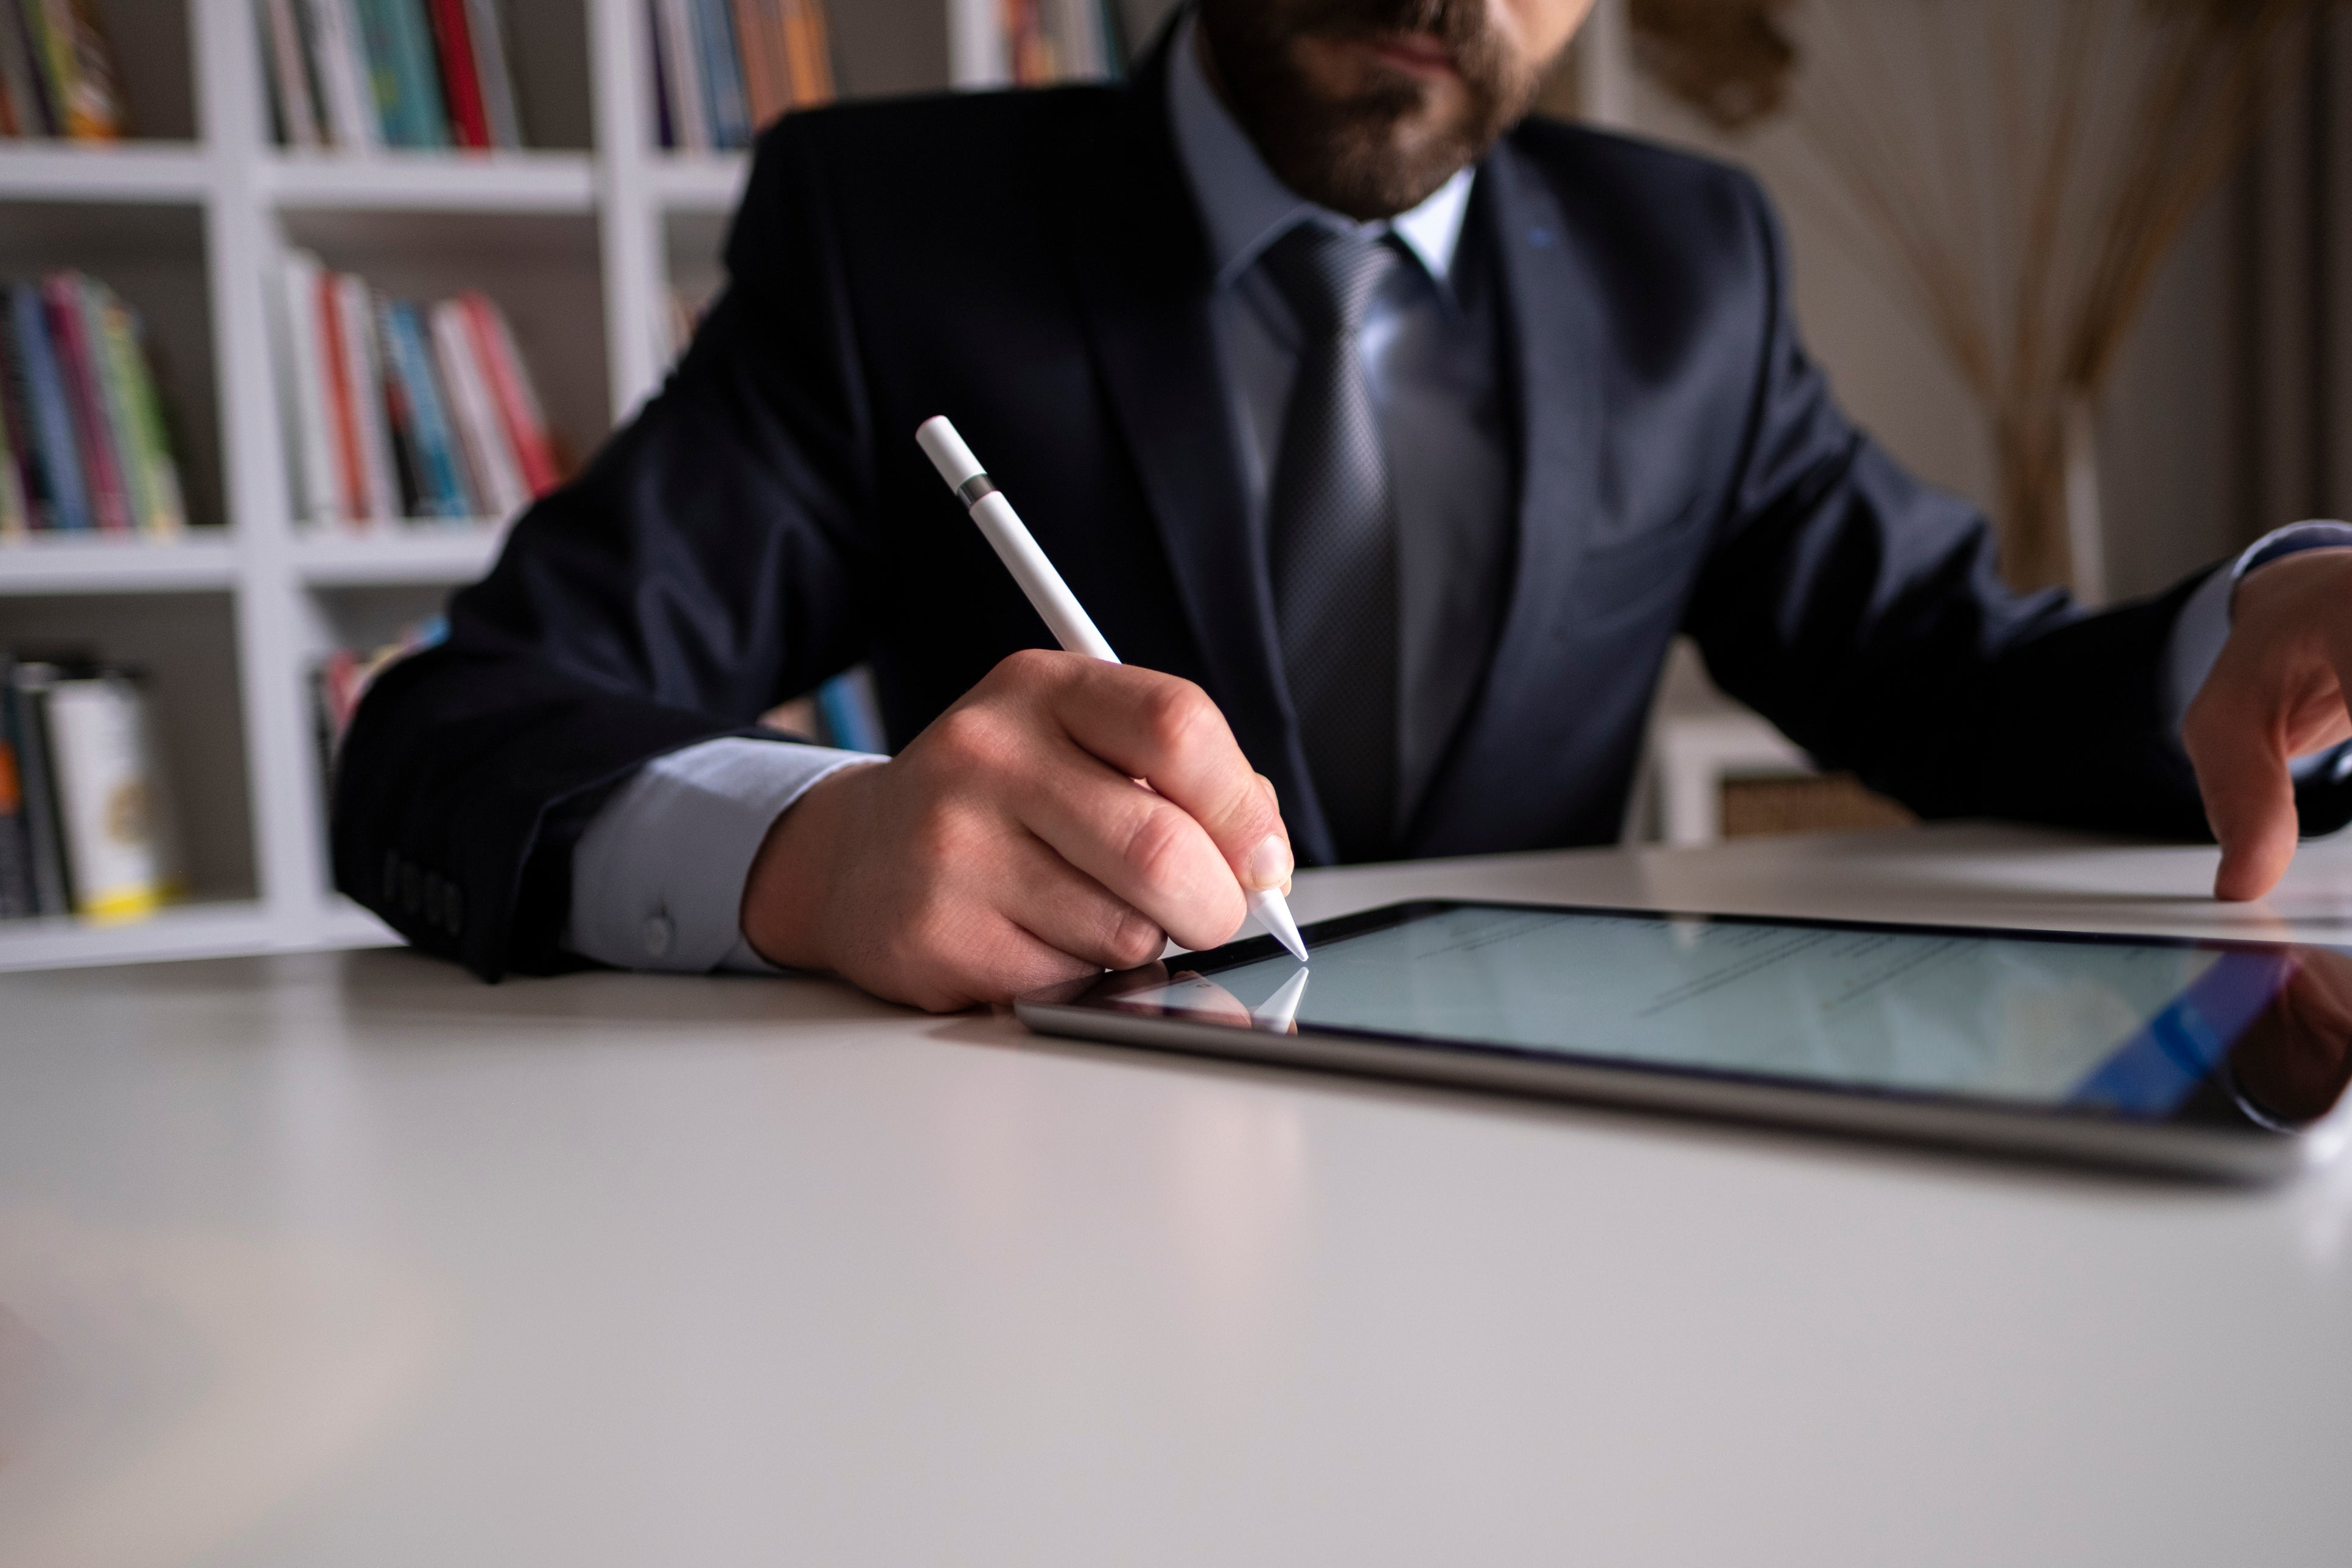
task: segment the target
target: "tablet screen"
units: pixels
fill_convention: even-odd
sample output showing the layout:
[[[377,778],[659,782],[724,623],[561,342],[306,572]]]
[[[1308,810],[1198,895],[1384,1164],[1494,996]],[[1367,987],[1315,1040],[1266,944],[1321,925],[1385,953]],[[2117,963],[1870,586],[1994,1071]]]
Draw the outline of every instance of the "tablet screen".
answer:
[[[2329,1108],[2342,1086],[2347,1020],[2352,1022],[2352,956],[2329,948],[2029,935],[1485,904],[1421,904],[1335,923],[1304,969],[1287,956],[1176,959],[1170,978],[1097,992],[1098,1003],[1263,1027],[1338,1030],[1883,1091],[1966,1096],[2145,1117],[2167,1115],[2214,1075],[2234,1047],[2287,1016],[2300,1031],[2273,1050],[2278,1114],[2297,1121]]]

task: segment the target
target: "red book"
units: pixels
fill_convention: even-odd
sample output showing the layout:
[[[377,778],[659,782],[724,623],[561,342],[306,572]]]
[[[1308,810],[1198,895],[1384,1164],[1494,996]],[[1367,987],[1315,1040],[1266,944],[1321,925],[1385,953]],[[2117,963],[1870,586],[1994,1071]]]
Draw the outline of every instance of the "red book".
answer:
[[[453,141],[463,148],[485,150],[492,146],[466,14],[466,0],[431,0],[431,26],[438,55]]]
[[[70,275],[55,275],[42,280],[41,292],[79,446],[97,526],[103,531],[129,531],[134,523],[122,466],[122,456],[115,447],[100,376],[101,362],[99,347],[89,342],[79,306],[77,283]]]
[[[503,426],[527,486],[533,497],[542,496],[562,483],[547,426],[506,322],[496,304],[479,292],[470,290],[459,295],[478,361],[488,382]]]
[[[345,521],[357,522],[370,516],[356,416],[356,404],[349,380],[347,353],[336,293],[336,275],[323,268],[319,272],[316,307],[320,320],[320,342],[330,408],[326,410],[334,443],[339,492]]]

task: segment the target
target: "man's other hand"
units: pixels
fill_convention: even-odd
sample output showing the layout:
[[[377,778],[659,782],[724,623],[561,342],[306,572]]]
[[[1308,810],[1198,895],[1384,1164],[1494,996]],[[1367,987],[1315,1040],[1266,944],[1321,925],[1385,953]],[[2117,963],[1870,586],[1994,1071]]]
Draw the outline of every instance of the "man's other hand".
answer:
[[[2293,858],[2299,832],[2290,760],[2352,737],[2352,547],[2307,550],[2270,562],[2248,574],[2236,586],[2231,636],[2185,718],[2183,736],[2222,857],[2215,885],[2216,897],[2235,901],[2260,898],[2275,886]]]
[[[821,781],[772,826],[747,878],[740,922],[754,950],[779,965],[834,971],[876,994],[939,1012],[998,1000],[1102,970],[1154,961],[1169,938],[1194,949],[1230,939],[1246,914],[1244,889],[1287,888],[1293,856],[1270,783],[1253,772],[1217,708],[1195,684],[1170,676],[1055,651],[1013,654],[889,762],[845,769]]]

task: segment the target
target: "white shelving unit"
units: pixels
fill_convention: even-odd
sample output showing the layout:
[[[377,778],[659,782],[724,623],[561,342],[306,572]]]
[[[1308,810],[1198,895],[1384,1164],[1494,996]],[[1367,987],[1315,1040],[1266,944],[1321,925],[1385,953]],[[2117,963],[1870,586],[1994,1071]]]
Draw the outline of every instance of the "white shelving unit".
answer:
[[[479,286],[509,314],[561,437],[583,457],[656,385],[669,355],[664,290],[715,284],[718,245],[746,173],[741,155],[677,157],[656,150],[643,0],[509,0],[510,42],[533,151],[495,155],[293,153],[272,145],[261,45],[252,0],[101,0],[142,140],[103,148],[0,141],[0,277],[73,266],[105,278],[148,318],[198,527],[176,542],[42,537],[0,551],[0,646],[80,644],[148,668],[191,861],[191,900],[140,923],[97,927],[68,920],[0,922],[0,969],[352,945],[394,941],[388,930],[331,889],[310,679],[317,660],[334,645],[369,646],[488,570],[503,529],[433,522],[373,534],[316,532],[295,521],[273,335],[278,262],[289,245],[302,245],[395,292],[431,296]],[[837,0],[832,11],[845,92],[902,91],[946,87],[951,23],[990,13],[994,0]]]

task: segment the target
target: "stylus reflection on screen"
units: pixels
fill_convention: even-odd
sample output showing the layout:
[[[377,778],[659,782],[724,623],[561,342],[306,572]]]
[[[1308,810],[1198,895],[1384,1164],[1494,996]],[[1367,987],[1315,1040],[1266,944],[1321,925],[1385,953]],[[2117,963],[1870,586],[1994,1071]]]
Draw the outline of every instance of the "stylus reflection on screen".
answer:
[[[1296,1017],[1306,991],[1310,971],[1302,966],[1293,974],[1264,1003],[1251,1010],[1252,1022],[1257,1028],[1277,1032],[1296,1032]]]

